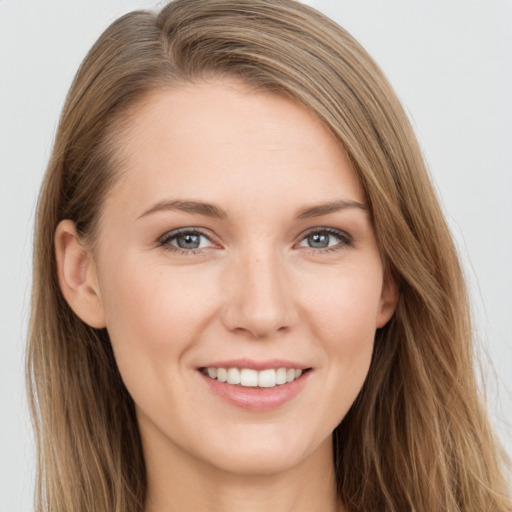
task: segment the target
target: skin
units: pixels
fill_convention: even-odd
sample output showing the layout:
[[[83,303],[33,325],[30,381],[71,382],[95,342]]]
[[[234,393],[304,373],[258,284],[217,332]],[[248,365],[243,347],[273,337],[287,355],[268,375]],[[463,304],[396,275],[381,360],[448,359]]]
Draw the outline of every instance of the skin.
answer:
[[[72,221],[62,221],[56,232],[56,248],[61,287],[72,308],[86,322],[95,327],[107,326],[123,381],[135,401],[148,472],[147,511],[261,511],[338,510],[333,469],[331,435],[356,398],[368,373],[375,331],[391,318],[397,301],[396,283],[384,278],[383,268],[364,194],[344,152],[322,124],[300,106],[280,96],[253,91],[230,79],[213,80],[154,93],[139,107],[120,137],[120,177],[103,205],[99,235],[91,251],[78,239]],[[268,411],[248,411],[224,401],[210,390],[198,369],[214,361],[241,358],[261,361],[276,358],[297,361],[312,369],[301,392],[283,405]],[[226,218],[157,207],[170,199],[212,203],[224,211]],[[179,228],[196,228],[204,232],[199,249],[178,250],[178,238],[161,238]],[[299,210],[339,200],[348,202],[348,207],[305,218],[296,217]],[[311,231],[328,239],[328,248],[311,247]],[[325,234],[325,229],[336,230],[339,234]]]

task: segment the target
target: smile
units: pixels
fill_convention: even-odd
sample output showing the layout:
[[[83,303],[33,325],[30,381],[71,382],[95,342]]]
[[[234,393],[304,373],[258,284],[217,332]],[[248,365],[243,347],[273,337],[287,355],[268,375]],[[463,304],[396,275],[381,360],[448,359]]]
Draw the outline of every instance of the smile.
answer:
[[[207,388],[225,402],[247,411],[260,412],[271,410],[284,405],[298,395],[307,385],[313,373],[313,368],[299,362],[281,359],[276,359],[261,361],[242,358],[211,362],[197,368],[198,372]]]
[[[259,371],[254,369],[246,368],[237,368],[209,367],[201,369],[202,373],[212,379],[224,383],[246,387],[272,388],[278,386],[290,383],[299,378],[304,373],[302,369],[287,368],[283,367],[275,369],[267,369]]]

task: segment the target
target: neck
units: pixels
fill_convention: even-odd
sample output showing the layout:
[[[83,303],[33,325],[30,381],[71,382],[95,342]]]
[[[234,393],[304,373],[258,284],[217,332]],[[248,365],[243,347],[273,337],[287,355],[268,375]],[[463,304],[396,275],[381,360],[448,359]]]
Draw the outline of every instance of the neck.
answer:
[[[331,440],[327,439],[317,450],[298,465],[278,473],[266,474],[237,474],[220,469],[197,459],[193,459],[174,445],[169,451],[153,450],[148,446],[144,446],[147,470],[148,488],[145,512],[163,512],[208,510],[218,512],[237,512],[244,510],[254,512],[267,511],[280,512],[302,512],[314,510],[321,510],[325,512],[339,512],[341,508],[337,499]]]

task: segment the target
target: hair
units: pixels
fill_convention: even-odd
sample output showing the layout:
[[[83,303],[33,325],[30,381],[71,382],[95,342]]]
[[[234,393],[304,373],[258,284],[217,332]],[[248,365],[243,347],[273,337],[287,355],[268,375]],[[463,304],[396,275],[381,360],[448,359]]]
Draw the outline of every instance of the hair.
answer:
[[[80,66],[64,106],[38,204],[35,236],[32,308],[27,357],[27,379],[38,452],[36,494],[36,511],[142,512],[148,483],[134,405],[119,374],[106,329],[93,329],[78,318],[65,301],[58,284],[54,240],[57,223],[66,218],[75,222],[80,235],[93,241],[103,201],[116,180],[116,146],[124,122],[150,93],[215,76],[232,77],[258,90],[281,94],[304,106],[329,129],[346,153],[365,191],[386,272],[398,281],[400,297],[392,320],[377,332],[368,378],[352,407],[333,434],[334,460],[339,498],[349,511],[512,511],[504,471],[504,456],[488,422],[483,399],[475,378],[472,338],[467,294],[456,251],[432,186],[412,127],[387,79],[367,53],[345,30],[317,11],[292,0],[176,0],[157,13],[136,10],[119,18],[101,35]]]

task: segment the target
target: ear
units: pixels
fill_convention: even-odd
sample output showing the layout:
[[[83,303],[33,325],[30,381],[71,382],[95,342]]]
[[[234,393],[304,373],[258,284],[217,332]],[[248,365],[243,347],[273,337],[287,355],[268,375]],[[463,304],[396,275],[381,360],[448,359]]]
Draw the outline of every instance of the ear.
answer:
[[[398,285],[396,281],[390,273],[386,272],[383,282],[377,317],[376,327],[380,328],[385,326],[394,314],[397,304],[399,296]]]
[[[77,233],[75,223],[70,220],[62,220],[57,227],[55,235],[55,246],[59,285],[64,297],[77,316],[90,326],[98,329],[105,327],[105,318],[97,276],[96,265],[91,253],[84,246]]]

